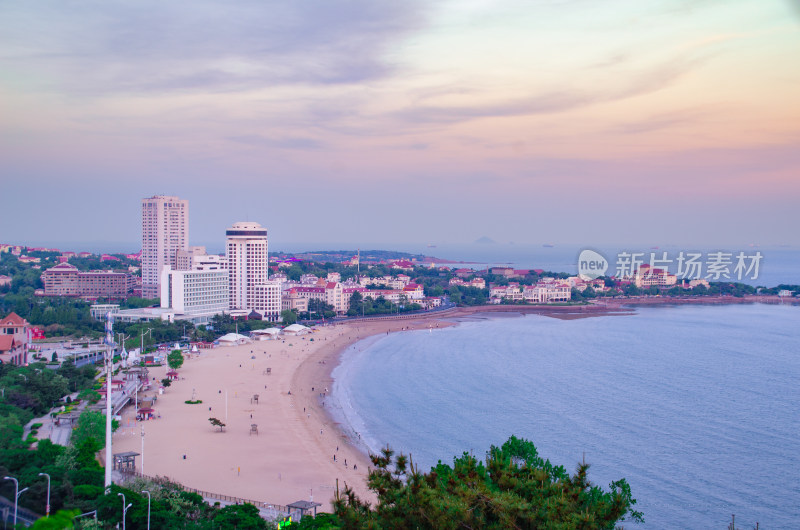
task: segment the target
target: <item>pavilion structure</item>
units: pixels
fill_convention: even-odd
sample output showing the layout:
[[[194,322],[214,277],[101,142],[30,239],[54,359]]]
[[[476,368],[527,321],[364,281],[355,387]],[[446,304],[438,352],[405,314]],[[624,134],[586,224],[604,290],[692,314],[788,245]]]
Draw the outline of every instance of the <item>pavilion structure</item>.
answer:
[[[323,504],[311,501],[300,500],[295,502],[288,505],[287,506],[291,512],[298,511],[300,512],[300,518],[306,515],[313,509],[314,515],[315,517],[317,512],[317,508]]]
[[[114,465],[113,469],[125,472],[134,472],[136,468],[135,458],[141,454],[131,451],[113,454],[113,461]]]

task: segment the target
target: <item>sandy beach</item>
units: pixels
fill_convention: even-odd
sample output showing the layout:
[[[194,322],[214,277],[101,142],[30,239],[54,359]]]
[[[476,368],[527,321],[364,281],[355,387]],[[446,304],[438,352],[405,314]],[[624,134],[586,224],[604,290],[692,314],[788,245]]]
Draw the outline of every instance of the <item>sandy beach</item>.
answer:
[[[331,371],[337,366],[339,354],[350,344],[373,334],[451,325],[432,318],[370,321],[322,327],[308,335],[205,350],[186,359],[179,371],[179,379],[158,396],[154,408],[160,418],[135,423],[133,407],[124,409],[122,424],[112,439],[114,453],[129,451],[142,452],[142,427],[144,431],[144,462],[137,461],[137,469],[147,475],[167,477],[188,487],[215,493],[283,505],[299,500],[314,500],[323,504],[321,510],[330,510],[337,479],[341,488],[347,482],[361,497],[372,498],[366,486],[366,476],[370,463],[367,455],[351,443],[327,413],[323,405],[332,387]],[[159,380],[165,377],[166,367],[150,368],[150,376]],[[218,418],[226,424],[223,432],[209,424],[209,417]],[[185,404],[192,398],[202,400],[201,404]],[[258,434],[251,434],[251,424],[257,424]],[[144,395],[151,396],[158,392],[148,391]],[[252,399],[258,393],[258,404]]]
[[[458,309],[435,314],[395,319],[375,318],[322,327],[308,335],[205,350],[186,358],[178,378],[158,398],[154,408],[159,418],[135,423],[133,406],[124,409],[122,424],[113,438],[113,452],[141,451],[144,428],[144,459],[137,462],[137,469],[147,475],[167,477],[188,487],[219,494],[283,505],[299,500],[314,500],[323,504],[321,510],[329,510],[338,478],[340,487],[347,483],[363,498],[374,498],[366,487],[366,477],[370,464],[368,455],[352,443],[324,406],[332,388],[331,372],[338,364],[340,354],[350,345],[371,335],[432,327],[446,327],[461,319],[487,318],[492,313],[538,314],[563,319],[632,314],[634,305],[654,304],[697,303],[693,300],[652,299],[648,300],[616,300],[581,306],[484,306]],[[159,380],[165,377],[166,367],[150,368],[150,376]],[[209,423],[210,416],[226,423],[223,433]],[[202,404],[185,404],[192,398],[202,400]],[[718,300],[717,303],[735,303],[745,300]],[[258,434],[251,433],[251,424],[257,425]],[[772,302],[767,300],[748,300],[752,302]],[[158,395],[153,390],[144,395]]]

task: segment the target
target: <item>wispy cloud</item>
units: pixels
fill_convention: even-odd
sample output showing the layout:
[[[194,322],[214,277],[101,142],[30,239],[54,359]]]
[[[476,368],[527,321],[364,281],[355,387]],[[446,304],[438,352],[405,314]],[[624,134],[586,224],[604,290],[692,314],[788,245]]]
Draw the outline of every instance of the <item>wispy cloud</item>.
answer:
[[[229,141],[252,146],[286,149],[305,150],[317,150],[323,147],[323,143],[313,138],[301,137],[267,138],[260,135],[251,134],[247,135],[233,136],[226,137]]]
[[[393,114],[399,121],[415,124],[435,123],[448,124],[480,118],[548,114],[567,111],[599,103],[607,103],[647,94],[666,88],[686,73],[697,67],[703,61],[695,57],[681,57],[640,72],[630,74],[608,87],[599,87],[592,90],[576,87],[576,83],[571,83],[562,89],[539,93],[527,98],[505,101],[494,104],[477,104],[473,106],[420,106],[408,108]]]
[[[201,0],[186,2],[159,2],[151,1],[65,3],[55,2],[35,5],[26,3],[4,3],[0,5],[0,67],[20,73],[36,70],[49,72],[39,82],[38,88],[79,94],[140,93],[207,90],[216,91],[250,88],[279,83],[312,83],[331,84],[359,82],[383,77],[393,69],[383,56],[394,40],[423,24],[422,2],[374,2],[369,0],[288,2],[245,0],[233,4]]]

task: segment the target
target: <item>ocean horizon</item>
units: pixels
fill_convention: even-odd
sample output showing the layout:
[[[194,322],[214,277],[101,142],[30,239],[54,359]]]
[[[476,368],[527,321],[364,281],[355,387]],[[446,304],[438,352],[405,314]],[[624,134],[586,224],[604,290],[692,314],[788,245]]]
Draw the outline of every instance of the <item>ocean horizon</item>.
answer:
[[[511,434],[534,441],[541,456],[572,471],[584,457],[591,464],[589,480],[606,488],[611,481],[626,477],[646,519],[641,528],[724,528],[733,513],[743,527],[794,528],[800,520],[800,414],[797,410],[800,363],[795,352],[800,333],[800,307],[749,304],[718,306],[674,306],[637,309],[634,315],[562,320],[536,315],[465,320],[451,328],[405,332],[367,338],[347,348],[334,372],[333,397],[345,430],[374,453],[387,445],[411,456],[423,471],[441,461],[449,463],[464,451],[482,457],[491,445],[501,445]]]

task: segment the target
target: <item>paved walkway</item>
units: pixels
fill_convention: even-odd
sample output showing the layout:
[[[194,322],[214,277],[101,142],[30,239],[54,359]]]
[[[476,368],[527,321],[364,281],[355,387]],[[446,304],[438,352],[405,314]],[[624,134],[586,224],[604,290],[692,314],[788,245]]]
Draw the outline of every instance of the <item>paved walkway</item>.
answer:
[[[23,429],[23,440],[26,440],[31,431],[32,425],[36,423],[41,423],[42,425],[38,430],[37,439],[42,439],[49,438],[54,444],[66,446],[69,445],[69,441],[72,431],[72,425],[63,425],[59,426],[55,425],[51,416],[51,412],[56,412],[60,407],[52,409],[44,416],[38,418],[34,418],[25,425]],[[86,402],[83,401],[77,405],[75,412],[79,414],[86,406]],[[72,401],[77,398],[78,392],[69,395]]]

